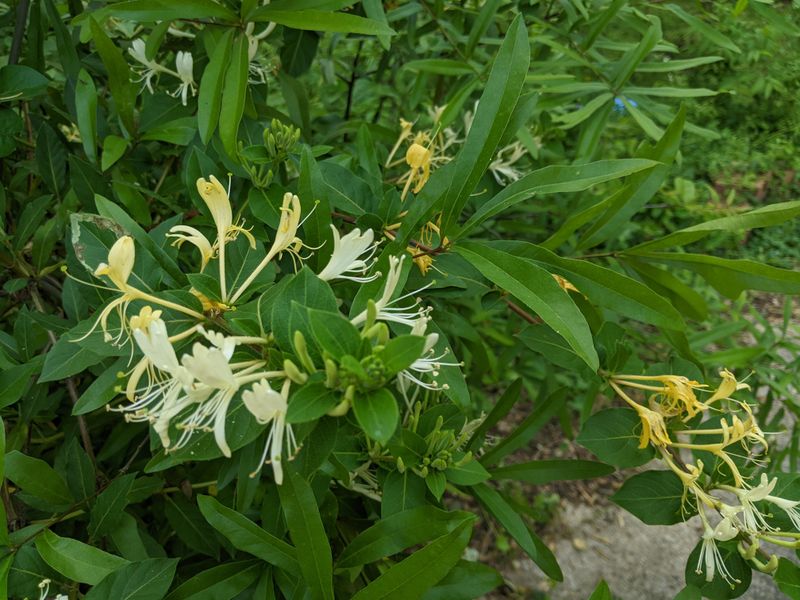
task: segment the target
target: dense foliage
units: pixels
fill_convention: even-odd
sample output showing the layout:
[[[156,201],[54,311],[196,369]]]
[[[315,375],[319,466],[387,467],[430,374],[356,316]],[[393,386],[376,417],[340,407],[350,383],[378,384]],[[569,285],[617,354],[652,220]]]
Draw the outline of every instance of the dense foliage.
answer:
[[[773,549],[800,545],[800,489],[796,434],[767,437],[795,422],[799,408],[791,397],[797,365],[790,298],[777,319],[754,308],[749,290],[787,296],[800,292],[796,263],[798,66],[793,52],[800,30],[780,2],[658,3],[630,0],[403,2],[320,0],[127,0],[119,2],[20,0],[0,16],[0,180],[2,285],[0,346],[3,464],[0,587],[9,598],[247,599],[252,598],[477,598],[504,584],[499,572],[466,551],[480,515],[492,519],[553,582],[563,579],[557,560],[508,486],[600,477],[634,468],[613,500],[649,525],[673,525],[698,515],[704,531],[695,548],[668,549],[687,559],[685,598],[735,598],[747,591],[754,569],[771,574],[784,592],[798,598],[800,567]],[[513,458],[554,421],[598,460]],[[503,437],[495,429],[514,409],[525,414]],[[611,597],[602,583],[593,597]]]

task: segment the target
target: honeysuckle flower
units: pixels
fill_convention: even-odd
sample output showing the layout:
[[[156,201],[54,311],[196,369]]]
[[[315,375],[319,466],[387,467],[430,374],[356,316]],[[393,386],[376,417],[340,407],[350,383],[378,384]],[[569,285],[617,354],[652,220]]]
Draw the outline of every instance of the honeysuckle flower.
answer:
[[[800,531],[800,511],[798,511],[798,506],[800,505],[800,501],[796,501],[769,495],[766,495],[765,500],[775,505],[786,513],[787,516],[790,520],[795,530]]]
[[[376,315],[377,320],[395,322],[413,327],[420,317],[426,315],[431,309],[419,309],[420,299],[415,299],[413,303],[405,306],[395,306],[395,305],[429,287],[432,283],[421,288],[392,300],[393,296],[398,285],[402,272],[402,267],[405,255],[389,257],[389,268],[381,296],[375,303]],[[364,310],[350,321],[355,325],[359,326],[367,321],[368,311]]]
[[[145,300],[189,315],[199,319],[204,319],[203,315],[185,306],[156,297],[135,287],[128,283],[135,261],[135,247],[133,239],[129,236],[122,236],[109,248],[108,261],[99,265],[94,272],[95,277],[106,276],[112,283],[115,288],[102,288],[122,292],[122,295],[108,303],[87,333],[73,341],[78,342],[83,340],[93,333],[99,325],[104,333],[104,341],[123,346],[131,335],[126,315],[129,304],[135,300]],[[120,321],[120,332],[115,339],[108,333],[108,319],[114,311],[118,314]]]
[[[143,88],[147,88],[150,93],[154,93],[152,82],[153,79],[158,77],[158,74],[163,72],[178,75],[169,69],[164,67],[155,61],[147,58],[146,53],[146,45],[143,39],[138,38],[133,40],[131,45],[128,49],[128,53],[138,62],[144,66],[134,69],[140,77],[139,81],[144,81]]]
[[[385,167],[389,167],[397,151],[401,145],[412,133],[413,123],[405,120],[401,118],[400,121],[401,131],[394,145],[389,154],[385,163]]]
[[[405,159],[410,169],[407,175],[405,186],[401,194],[401,199],[405,199],[412,184],[415,183],[413,190],[413,194],[418,194],[427,182],[430,176],[431,166],[433,155],[432,151],[416,141],[411,144],[406,153]]]
[[[506,185],[518,180],[522,177],[522,173],[513,166],[527,153],[526,148],[519,142],[515,142],[500,149],[488,168],[499,185]]]
[[[621,389],[615,380],[610,380],[609,383],[619,396],[636,411],[641,421],[642,427],[640,438],[639,448],[644,448],[651,443],[656,446],[663,446],[672,445],[666,426],[663,415],[660,413],[643,406],[632,399]]]
[[[301,223],[301,207],[300,198],[288,191],[283,198],[281,209],[281,217],[272,246],[265,257],[242,284],[229,301],[234,304],[252,282],[274,257],[279,255],[286,250],[297,256],[304,243],[297,236],[297,231]]]
[[[374,234],[370,228],[362,232],[356,228],[341,238],[338,230],[331,224],[334,246],[330,260],[323,270],[318,274],[319,278],[325,281],[330,281],[336,279],[346,279],[363,283],[375,280],[381,274],[377,273],[366,277],[366,272],[375,264],[373,258],[378,244],[373,242]]]
[[[176,55],[176,63],[177,75],[181,81],[177,89],[171,95],[174,97],[181,97],[182,105],[187,106],[188,94],[190,90],[194,97],[197,90],[193,75],[193,58],[191,52],[178,51]]]
[[[699,412],[707,409],[707,405],[699,401],[694,394],[694,389],[701,389],[707,387],[684,376],[670,374],[653,376],[639,375],[615,375],[614,380],[626,386],[655,392],[651,400],[657,401],[661,408],[661,412],[666,416],[676,416],[685,413],[687,420]],[[664,387],[639,383],[640,381],[661,383]]]
[[[730,519],[724,518],[715,527],[711,527],[701,510],[704,527],[701,549],[696,567],[696,574],[705,573],[705,580],[710,583],[718,572],[728,584],[733,585],[740,581],[733,577],[723,560],[716,545],[717,541],[723,542],[733,539],[739,532]]]
[[[260,42],[272,33],[276,26],[273,22],[268,23],[267,27],[260,33],[254,35],[255,23],[250,21],[245,28],[245,32],[248,43],[248,59],[249,83],[258,84],[266,83],[266,70],[256,61]]]
[[[284,438],[286,441],[287,455],[290,461],[299,449],[291,425],[286,423],[288,395],[291,382],[287,377],[283,383],[280,393],[274,390],[265,379],[254,384],[251,390],[245,390],[242,395],[243,403],[260,424],[272,423],[258,469],[250,475],[254,477],[260,470],[263,464],[271,464],[276,484],[281,486],[283,479],[283,470],[282,465]]]
[[[742,520],[743,525],[746,530],[751,532],[764,531],[769,531],[773,529],[767,523],[764,517],[754,503],[766,499],[774,489],[777,483],[777,477],[770,481],[766,473],[762,473],[759,485],[749,489],[737,489],[728,487],[729,491],[734,491],[738,498],[741,504]]]
[[[722,382],[718,388],[711,397],[706,400],[706,404],[709,405],[714,402],[721,399],[728,399],[736,391],[743,389],[750,389],[749,385],[743,382],[738,382],[733,374],[728,369],[724,369],[719,373],[722,378]]]
[[[124,412],[126,420],[135,422],[146,421],[152,423],[164,447],[168,448],[170,444],[168,432],[171,419],[196,400],[187,392],[192,388],[193,379],[191,375],[178,361],[164,322],[160,317],[161,311],[154,311],[147,305],[130,322],[134,338],[144,357],[133,370],[129,377],[126,394],[131,404],[109,409],[118,412]],[[143,375],[147,375],[147,382],[142,388],[137,386]]]
[[[200,231],[193,227],[184,225],[177,225],[172,227],[165,237],[176,238],[172,245],[179,248],[183,243],[187,242],[197,247],[201,254],[201,265],[200,272],[203,272],[208,263],[215,255],[215,250],[211,243]]]

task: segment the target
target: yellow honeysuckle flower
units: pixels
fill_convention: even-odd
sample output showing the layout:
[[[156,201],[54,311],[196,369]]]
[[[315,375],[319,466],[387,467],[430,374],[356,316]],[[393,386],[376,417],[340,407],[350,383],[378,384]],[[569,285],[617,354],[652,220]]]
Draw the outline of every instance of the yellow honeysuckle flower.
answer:
[[[640,436],[639,449],[647,447],[651,443],[656,446],[666,446],[672,444],[666,426],[663,416],[659,413],[638,404],[634,407],[640,418],[643,428]]]
[[[749,385],[742,382],[738,382],[733,374],[728,369],[724,369],[719,373],[722,378],[721,384],[710,398],[706,400],[706,404],[710,404],[718,400],[730,398],[730,395],[739,390],[744,389],[750,389]]]
[[[416,182],[412,192],[417,195],[427,182],[430,176],[430,169],[433,156],[431,150],[420,144],[415,141],[407,150],[405,159],[410,168],[403,191],[401,194],[401,200],[404,200],[407,195],[412,183]]]
[[[707,409],[707,405],[699,401],[695,395],[694,390],[705,388],[705,385],[681,375],[622,375],[613,375],[614,380],[620,384],[638,389],[655,392],[651,399],[659,404],[662,413],[668,417],[686,414],[686,420],[692,417],[697,413]],[[663,387],[638,383],[636,382],[657,382],[663,384]]]
[[[124,291],[128,289],[127,281],[132,272],[135,260],[135,248],[133,239],[129,236],[121,236],[112,246],[109,251],[108,258],[108,263],[101,263],[94,272],[95,276],[106,275],[119,290]]]
[[[299,257],[299,251],[303,246],[303,242],[297,235],[297,231],[301,223],[301,202],[297,195],[288,192],[284,194],[281,209],[281,217],[272,246],[265,257],[242,284],[229,300],[229,304],[234,304],[258,275],[275,256],[287,251]]]

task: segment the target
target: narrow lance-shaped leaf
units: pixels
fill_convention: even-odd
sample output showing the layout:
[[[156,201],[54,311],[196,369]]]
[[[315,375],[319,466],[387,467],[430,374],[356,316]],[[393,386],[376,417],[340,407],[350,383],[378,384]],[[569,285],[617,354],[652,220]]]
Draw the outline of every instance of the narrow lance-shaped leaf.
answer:
[[[530,49],[526,27],[522,15],[517,15],[509,28],[492,67],[486,87],[481,97],[473,122],[462,149],[456,158],[449,187],[440,200],[442,215],[441,230],[448,233],[453,229],[471,193],[484,173],[490,161],[511,117],[521,91],[530,61]]]
[[[459,232],[457,237],[464,237],[484,221],[523,201],[528,200],[537,195],[574,192],[585,190],[596,184],[624,177],[637,172],[653,168],[660,163],[647,159],[622,159],[599,161],[582,165],[553,165],[537,170],[510,184],[492,198],[480,206]]]
[[[279,489],[281,504],[291,537],[295,545],[298,555],[303,557],[300,566],[303,577],[314,599],[333,600],[334,596],[332,578],[332,558],[331,549],[313,492],[307,481],[298,473],[290,472]]]
[[[588,325],[583,315],[566,292],[562,289],[549,272],[532,262],[475,242],[464,242],[454,249],[472,264],[488,279],[504,290],[512,294],[532,310],[555,331],[563,337],[592,370],[596,370],[600,364]]]
[[[220,116],[220,111],[222,104],[223,86],[229,64],[234,30],[229,28],[220,38],[203,73],[199,88],[197,120],[200,137],[204,144],[208,144],[217,126]]]
[[[233,159],[237,158],[237,149],[239,125],[243,115],[247,91],[248,71],[249,67],[247,38],[243,33],[233,43],[230,55],[230,62],[225,75],[222,91],[222,105],[224,109],[219,114],[219,131],[226,153]]]

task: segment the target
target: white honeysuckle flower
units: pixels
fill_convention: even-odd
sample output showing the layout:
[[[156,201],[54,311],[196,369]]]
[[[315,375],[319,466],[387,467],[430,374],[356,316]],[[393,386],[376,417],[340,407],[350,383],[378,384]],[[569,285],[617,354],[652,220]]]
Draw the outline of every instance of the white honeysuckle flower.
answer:
[[[373,242],[374,234],[370,228],[362,232],[356,228],[341,238],[337,229],[331,224],[334,246],[330,260],[323,270],[318,274],[319,278],[325,281],[330,281],[336,279],[347,279],[358,282],[365,283],[373,280],[380,276],[380,272],[366,277],[366,272],[373,266],[376,261],[373,257],[377,249],[378,243]]]
[[[702,538],[702,543],[695,571],[698,575],[705,572],[705,580],[710,583],[718,572],[728,584],[733,585],[739,581],[733,577],[722,558],[716,543],[731,540],[740,532],[729,518],[723,518],[713,529],[703,516],[704,524],[704,532]]]
[[[202,326],[198,326],[197,331],[201,334],[214,346],[221,351],[228,361],[232,358],[236,346],[238,342],[237,338],[225,335],[219,332],[209,331]]]
[[[786,513],[796,531],[800,532],[800,512],[797,507],[800,505],[800,501],[792,500],[770,495],[766,495],[763,499],[773,504],[782,510]]]
[[[267,71],[261,66],[257,60],[258,49],[260,42],[272,33],[276,26],[273,22],[268,23],[267,27],[259,34],[254,34],[255,22],[249,22],[245,28],[245,32],[248,43],[248,59],[249,83],[258,84],[262,84],[266,82],[266,77]]]
[[[191,90],[192,96],[196,95],[197,90],[193,75],[193,58],[191,52],[178,51],[176,55],[176,63],[177,75],[181,82],[178,87],[171,95],[175,97],[181,96],[182,105],[187,106],[188,94]]]
[[[272,423],[258,468],[255,472],[251,473],[251,477],[255,477],[263,464],[271,464],[276,484],[281,486],[283,479],[283,470],[282,465],[284,438],[286,441],[287,455],[290,460],[298,450],[298,446],[291,425],[286,423],[286,416],[288,405],[288,397],[291,381],[287,378],[283,383],[280,393],[274,390],[265,379],[254,384],[251,390],[245,390],[242,395],[243,403],[260,424]]]
[[[140,77],[139,81],[144,81],[143,87],[148,89],[150,93],[155,93],[152,84],[152,80],[157,77],[160,72],[175,74],[171,70],[164,67],[155,61],[147,58],[146,53],[146,43],[140,38],[133,40],[131,45],[128,49],[128,53],[138,62],[144,66],[133,69]]]
[[[523,175],[512,166],[526,154],[527,150],[519,141],[502,148],[488,167],[498,184],[502,185],[506,185],[520,179]]]
[[[756,506],[755,502],[761,501],[766,499],[775,487],[777,483],[777,477],[770,481],[766,473],[762,473],[759,486],[748,489],[740,489],[735,492],[741,504],[742,518],[742,522],[746,530],[751,532],[768,531],[774,531],[774,528],[768,525],[763,515]]]
[[[427,308],[423,309],[419,307],[421,300],[416,297],[411,305],[399,306],[397,304],[415,295],[431,286],[434,281],[418,289],[403,295],[393,300],[392,299],[400,280],[405,255],[389,257],[389,268],[381,297],[374,303],[377,310],[377,320],[393,322],[413,327],[421,317],[425,316],[433,309]],[[350,321],[357,327],[367,321],[367,311],[365,310]]]
[[[108,409],[113,411],[125,413],[125,420],[131,422],[150,422],[154,427],[164,447],[168,448],[170,444],[168,433],[170,420],[196,400],[189,392],[194,380],[187,370],[180,365],[168,335],[165,323],[160,318],[160,311],[154,311],[147,305],[141,310],[139,315],[131,319],[131,326],[133,337],[145,356],[132,371],[128,381],[126,395],[132,404]],[[144,374],[148,377],[146,384],[141,387],[136,387]]]
[[[215,253],[214,247],[211,243],[200,231],[193,227],[184,225],[172,226],[165,237],[176,238],[172,245],[179,248],[183,243],[188,242],[197,247],[201,254],[201,264],[200,273],[204,270],[210,260],[214,257]]]
[[[229,404],[240,386],[240,382],[234,374],[229,363],[229,357],[219,348],[208,348],[199,343],[195,343],[192,348],[192,353],[183,356],[181,362],[186,369],[201,385],[197,386],[198,392],[204,392],[206,397],[195,412],[178,426],[183,432],[176,448],[184,445],[195,430],[213,431],[216,443],[226,457],[231,457],[231,451],[227,443],[225,433],[225,421]]]

